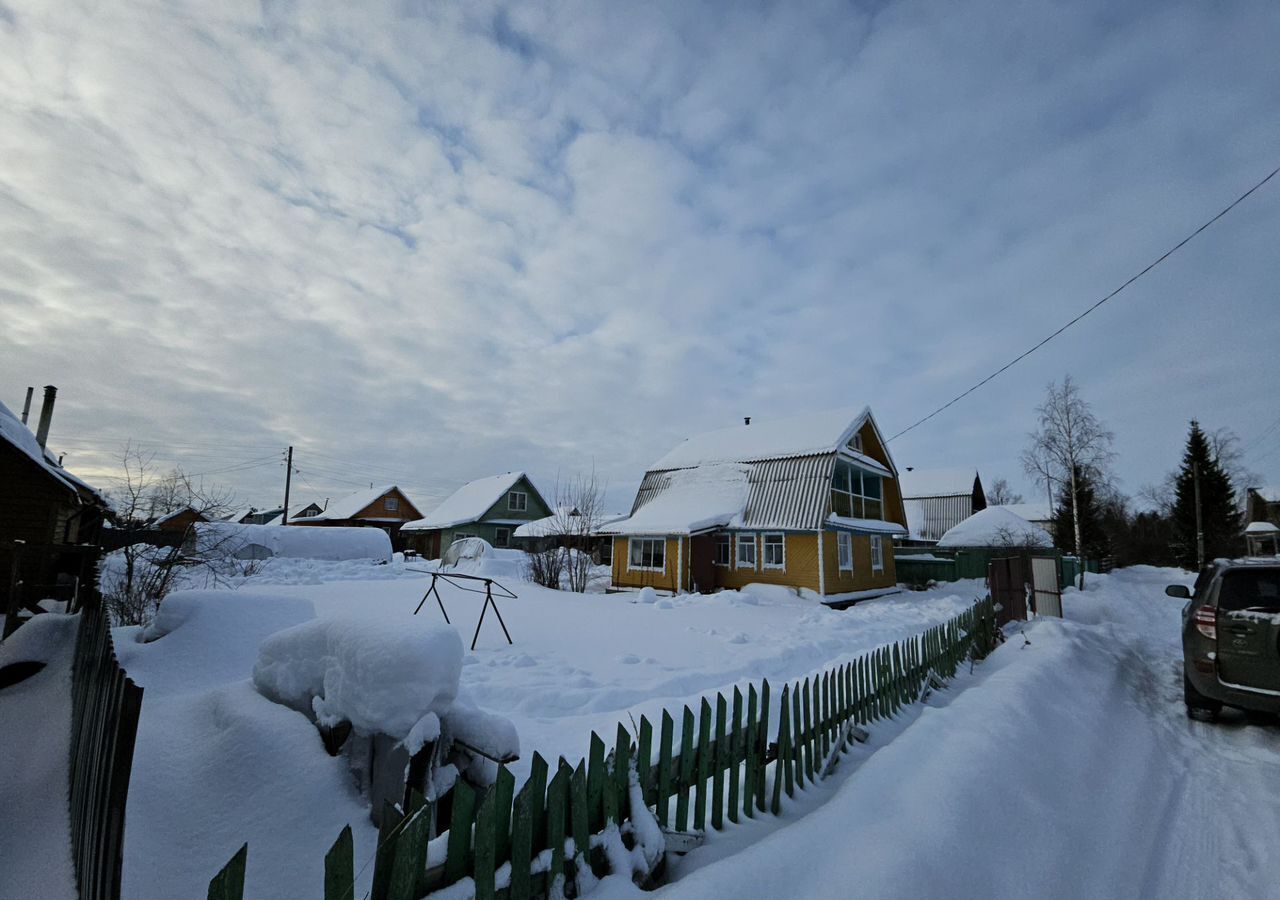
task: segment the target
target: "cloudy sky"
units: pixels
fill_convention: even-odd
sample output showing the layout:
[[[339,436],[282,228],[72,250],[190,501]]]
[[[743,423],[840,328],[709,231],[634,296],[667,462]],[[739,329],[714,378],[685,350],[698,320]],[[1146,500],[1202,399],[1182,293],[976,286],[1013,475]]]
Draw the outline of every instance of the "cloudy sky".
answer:
[[[263,3],[0,2],[0,401],[17,410],[27,385],[60,387],[51,443],[82,476],[107,477],[126,439],[263,505],[280,500],[283,446],[297,447],[298,500],[336,496],[368,482],[397,481],[426,508],[468,478],[524,467],[545,485],[594,465],[611,486],[611,506],[626,506],[645,466],[690,432],[809,409],[869,403],[889,434],[909,425],[1103,296],[1280,164],[1280,11],[1274,2],[736,3]],[[1237,431],[1257,472],[1280,483],[1280,372],[1280,176],[1179,254],[1014,370],[892,445],[899,466],[968,466],[1027,485],[1016,460],[1045,384],[1070,372],[1116,435],[1116,475],[1131,492],[1176,464],[1188,418]]]

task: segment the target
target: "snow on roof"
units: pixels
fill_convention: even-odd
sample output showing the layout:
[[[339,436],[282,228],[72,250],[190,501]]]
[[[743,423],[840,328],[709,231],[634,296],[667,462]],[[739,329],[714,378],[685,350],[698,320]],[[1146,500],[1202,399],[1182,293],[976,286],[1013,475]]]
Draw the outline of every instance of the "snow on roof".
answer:
[[[522,470],[474,480],[463,485],[425,517],[407,523],[401,528],[405,531],[436,530],[477,521],[525,475]]]
[[[34,433],[15,416],[4,404],[0,401],[0,437],[29,458],[65,487],[78,494],[81,487],[102,499],[101,495],[93,488],[57,465],[56,460],[48,450],[40,446]]]
[[[651,471],[674,469],[717,463],[746,462],[758,460],[829,453],[840,448],[870,415],[869,407],[820,411],[715,430],[687,438],[650,467]]]
[[[1272,534],[1280,532],[1280,528],[1268,521],[1257,521],[1249,523],[1245,530],[1245,534]]]
[[[1264,502],[1271,503],[1275,503],[1280,502],[1280,485],[1272,485],[1257,487],[1252,489]]]
[[[972,494],[977,476],[976,469],[944,469],[903,471],[898,474],[903,498],[915,498],[963,495],[967,496]]]
[[[397,489],[395,484],[391,484],[355,492],[330,503],[327,508],[313,516],[302,517],[304,521],[325,520],[347,520],[355,517],[364,509],[387,493]],[[290,521],[296,521],[292,515]]]
[[[565,534],[566,530],[563,526],[563,516],[577,516],[578,512],[574,509],[560,508],[556,513],[542,519],[524,522],[514,530],[513,538],[535,538]],[[607,532],[607,526],[627,518],[627,513],[605,513],[597,516],[593,533]]]
[[[607,525],[600,529],[602,533],[641,535],[691,534],[716,528],[731,527],[741,524],[748,497],[750,466],[725,462],[721,464],[704,464],[694,468],[679,468],[666,474],[670,480],[666,488],[628,518]]]
[[[861,533],[900,535],[907,535],[907,529],[895,522],[883,520],[836,516],[833,512],[828,518],[828,523],[837,529],[848,530]]]
[[[187,505],[155,518],[150,524],[153,526],[158,526],[172,520],[185,513],[192,512],[198,516],[202,515],[191,506]]]
[[[1037,502],[1008,504],[998,507],[1009,511],[1030,522],[1048,522],[1054,518],[1049,504],[1045,502]]]
[[[967,518],[947,531],[938,542],[937,547],[986,547],[1015,546],[1052,547],[1052,539],[1045,530],[1002,507],[989,507]]]
[[[920,499],[903,500],[907,522],[908,536],[913,539],[920,540],[926,540],[924,534],[926,517],[923,503]]]
[[[196,523],[194,527],[197,546],[204,552],[216,557],[259,558],[279,557],[339,561],[358,559],[373,559],[389,563],[393,555],[389,536],[381,528],[361,527],[339,527],[305,528],[285,526],[242,524],[227,522]],[[260,548],[266,552],[260,557],[244,554],[247,549]]]

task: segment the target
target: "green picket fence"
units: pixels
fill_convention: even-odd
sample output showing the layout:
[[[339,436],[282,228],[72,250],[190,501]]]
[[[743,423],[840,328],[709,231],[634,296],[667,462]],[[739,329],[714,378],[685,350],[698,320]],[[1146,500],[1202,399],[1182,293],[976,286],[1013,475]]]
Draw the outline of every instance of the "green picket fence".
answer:
[[[685,706],[679,713],[680,732],[676,741],[676,717],[664,710],[658,727],[642,716],[634,736],[620,723],[612,747],[592,732],[587,758],[573,765],[561,757],[554,770],[540,754],[533,753],[530,775],[517,793],[512,773],[500,766],[495,784],[480,792],[461,780],[453,787],[450,829],[437,841],[446,845],[442,862],[427,859],[434,819],[432,804],[415,793],[406,810],[385,806],[374,860],[371,890],[357,898],[351,828],[344,829],[324,859],[324,900],[417,900],[469,877],[475,898],[521,900],[552,895],[578,896],[611,870],[610,851],[621,847],[620,832],[641,816],[652,817],[666,833],[695,833],[781,810],[782,800],[821,778],[831,761],[855,739],[854,726],[865,726],[919,700],[931,678],[948,679],[966,659],[984,657],[995,645],[995,617],[988,598],[951,620],[814,677],[783,685],[772,723],[772,689],[768,681],[700,702],[698,710]],[[247,845],[209,883],[208,900],[242,900]]]

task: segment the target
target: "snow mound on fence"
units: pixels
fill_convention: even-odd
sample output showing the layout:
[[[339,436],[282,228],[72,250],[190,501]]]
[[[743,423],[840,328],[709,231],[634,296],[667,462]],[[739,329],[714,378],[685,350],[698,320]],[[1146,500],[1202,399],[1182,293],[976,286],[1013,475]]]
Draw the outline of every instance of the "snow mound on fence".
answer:
[[[1052,547],[1053,543],[1048,532],[1005,508],[995,506],[983,510],[965,519],[947,531],[937,543],[937,547]]]
[[[463,645],[454,627],[441,625],[406,625],[402,622],[359,619],[326,619],[307,622],[280,632],[262,642],[253,671],[253,683],[264,696],[303,712],[313,713],[322,724],[348,720],[357,731],[367,734],[379,732],[404,739],[425,716],[446,714],[457,696],[463,657]]]
[[[204,554],[241,559],[264,559],[278,557],[339,561],[361,559],[374,559],[384,562],[391,562],[392,548],[389,536],[379,528],[303,526],[276,526],[243,524],[223,522],[209,522],[194,525],[196,546]]]

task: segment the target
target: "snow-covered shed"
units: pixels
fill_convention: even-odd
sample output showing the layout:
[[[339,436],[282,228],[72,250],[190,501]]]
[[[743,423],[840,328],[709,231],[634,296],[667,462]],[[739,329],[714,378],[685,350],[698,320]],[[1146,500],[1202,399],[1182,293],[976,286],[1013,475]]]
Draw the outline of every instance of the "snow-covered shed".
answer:
[[[406,544],[428,558],[437,558],[453,541],[469,537],[478,537],[499,548],[510,547],[515,529],[529,522],[552,516],[552,509],[525,472],[516,471],[474,480],[463,485],[425,516],[405,524],[402,529]]]
[[[303,509],[311,515],[290,515],[286,524],[292,526],[356,527],[374,527],[383,530],[399,548],[399,532],[404,524],[420,517],[421,513],[403,491],[393,483],[358,491],[328,503],[316,512],[317,503]]]
[[[975,548],[1049,548],[1053,546],[1052,538],[1046,530],[1024,519],[1005,507],[989,507],[970,516],[947,531],[936,544],[941,549]]]
[[[906,468],[900,478],[910,531],[909,538],[912,542],[935,542],[950,528],[977,512],[986,508],[987,504],[979,473],[975,470],[954,468],[926,470]]]
[[[612,575],[615,586],[707,591],[759,582],[807,588],[827,596],[895,585],[891,536],[906,534],[906,519],[893,460],[869,408],[844,408],[745,424],[689,437],[652,465],[644,477],[628,517],[601,529],[615,536]]]

